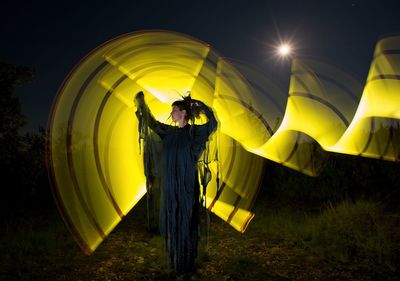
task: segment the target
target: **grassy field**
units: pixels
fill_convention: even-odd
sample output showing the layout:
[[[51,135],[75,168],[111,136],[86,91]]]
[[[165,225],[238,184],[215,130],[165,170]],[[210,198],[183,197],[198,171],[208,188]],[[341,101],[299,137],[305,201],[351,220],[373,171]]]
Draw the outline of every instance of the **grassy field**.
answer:
[[[197,265],[197,271],[191,280],[363,280],[400,280],[399,271],[400,227],[398,215],[388,213],[376,203],[363,201],[355,203],[343,202],[336,206],[327,206],[318,211],[309,211],[284,207],[272,207],[260,198],[255,207],[256,216],[244,235],[238,233],[228,225],[215,216],[211,217],[209,240],[203,234]],[[165,261],[162,241],[158,233],[147,233],[143,204],[138,204],[91,256],[84,255],[77,246],[56,211],[28,211],[13,218],[4,218],[1,222],[1,263],[0,279],[5,281],[20,280],[176,280],[169,274]]]

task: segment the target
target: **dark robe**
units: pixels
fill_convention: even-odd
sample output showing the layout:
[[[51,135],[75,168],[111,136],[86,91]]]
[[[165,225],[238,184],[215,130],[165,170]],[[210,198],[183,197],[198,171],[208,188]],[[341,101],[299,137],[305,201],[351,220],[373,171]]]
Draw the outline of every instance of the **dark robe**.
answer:
[[[147,126],[153,130],[162,140],[162,147],[160,161],[161,191],[159,225],[161,235],[165,241],[170,264],[173,270],[177,273],[185,273],[194,270],[194,261],[197,255],[198,242],[200,234],[199,225],[199,199],[200,187],[198,179],[197,163],[201,155],[204,150],[208,139],[210,135],[217,127],[217,122],[211,109],[201,102],[198,102],[202,110],[206,115],[208,119],[208,123],[201,125],[187,125],[181,128],[164,124],[160,122],[156,121],[145,104],[141,106],[137,113],[139,119],[139,123],[142,128]],[[145,146],[148,145],[145,138]]]

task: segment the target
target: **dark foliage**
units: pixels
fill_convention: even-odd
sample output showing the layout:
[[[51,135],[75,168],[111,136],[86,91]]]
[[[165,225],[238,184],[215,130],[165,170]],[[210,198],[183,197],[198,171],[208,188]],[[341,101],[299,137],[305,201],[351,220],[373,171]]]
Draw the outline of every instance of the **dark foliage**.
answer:
[[[31,82],[35,77],[34,71],[26,67],[20,66],[16,66],[2,62],[0,62],[0,173],[2,181],[2,194],[0,202],[1,214],[6,215],[21,213],[34,205],[41,206],[48,206],[49,193],[45,165],[45,151],[46,131],[41,127],[38,132],[21,135],[19,131],[26,123],[26,119],[21,110],[21,106],[19,98],[15,94],[16,87]]]
[[[400,197],[400,178],[398,175],[399,163],[350,155],[329,153],[327,158],[323,164],[320,175],[316,177],[307,176],[273,162],[267,161],[264,182],[261,196],[265,196],[268,201],[272,204],[286,205],[291,206],[304,207],[308,209],[319,209],[329,203],[337,203],[347,199],[353,202],[359,199],[367,199],[381,202],[387,207],[392,209],[398,208]]]

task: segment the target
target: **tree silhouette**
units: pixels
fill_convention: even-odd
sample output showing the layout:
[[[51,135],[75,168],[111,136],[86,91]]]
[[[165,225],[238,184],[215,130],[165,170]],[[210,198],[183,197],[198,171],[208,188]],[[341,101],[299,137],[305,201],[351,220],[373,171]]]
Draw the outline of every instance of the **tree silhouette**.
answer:
[[[1,187],[2,194],[1,207],[6,211],[13,211],[15,207],[21,204],[21,197],[24,193],[24,185],[23,183],[26,179],[25,175],[21,173],[21,169],[24,163],[22,154],[23,148],[23,137],[19,135],[19,130],[26,124],[26,119],[21,110],[21,106],[19,98],[15,94],[15,88],[33,80],[35,76],[33,70],[23,66],[17,66],[0,61],[0,173],[2,182]]]

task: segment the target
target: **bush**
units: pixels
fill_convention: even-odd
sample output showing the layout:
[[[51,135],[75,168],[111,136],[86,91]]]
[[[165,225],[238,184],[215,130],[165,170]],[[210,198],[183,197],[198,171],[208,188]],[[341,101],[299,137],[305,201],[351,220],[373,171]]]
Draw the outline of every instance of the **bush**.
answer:
[[[327,260],[332,260],[342,262],[355,262],[360,265],[384,265],[389,266],[392,270],[396,270],[394,265],[398,263],[400,246],[399,239],[399,227],[398,222],[394,216],[389,216],[384,211],[382,207],[377,203],[365,201],[359,201],[355,203],[345,201],[335,206],[331,205],[323,211],[322,215],[312,220],[312,227],[311,240],[308,244],[311,250]]]

